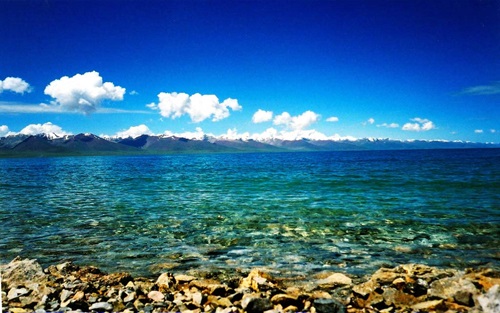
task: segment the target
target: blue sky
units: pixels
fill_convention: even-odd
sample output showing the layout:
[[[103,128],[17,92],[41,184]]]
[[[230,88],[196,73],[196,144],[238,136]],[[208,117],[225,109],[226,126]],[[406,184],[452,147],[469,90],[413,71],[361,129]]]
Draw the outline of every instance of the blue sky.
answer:
[[[47,1],[0,1],[0,96],[0,135],[46,131],[75,134],[87,131],[98,135],[177,134],[200,133],[249,138],[283,137],[288,138],[353,138],[436,139],[500,143],[500,1],[377,1],[113,1]]]

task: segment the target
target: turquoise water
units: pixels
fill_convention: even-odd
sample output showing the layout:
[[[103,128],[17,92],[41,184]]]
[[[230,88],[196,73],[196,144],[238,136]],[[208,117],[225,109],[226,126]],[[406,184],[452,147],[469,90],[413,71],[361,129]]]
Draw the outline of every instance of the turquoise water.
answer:
[[[325,270],[333,270],[357,274],[370,273],[381,266],[412,262],[459,268],[484,265],[498,267],[500,262],[500,149],[441,150],[287,153],[82,157],[0,159],[0,239],[1,263],[8,262],[18,255],[38,259],[44,266],[72,259],[79,264],[96,265],[107,271],[123,271],[149,276],[165,270],[174,272],[205,271],[228,271],[262,266],[282,276],[307,274]]]

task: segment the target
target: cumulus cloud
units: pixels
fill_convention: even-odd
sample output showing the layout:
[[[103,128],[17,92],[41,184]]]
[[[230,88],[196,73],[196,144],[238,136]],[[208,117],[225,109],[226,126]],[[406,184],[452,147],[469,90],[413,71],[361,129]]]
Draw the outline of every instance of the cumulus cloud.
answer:
[[[161,92],[158,96],[159,100],[158,104],[152,103],[147,105],[150,109],[159,110],[161,115],[164,117],[174,119],[188,114],[193,122],[198,123],[206,119],[210,118],[215,122],[227,118],[230,114],[229,109],[236,111],[241,110],[242,108],[236,99],[228,98],[221,102],[219,100],[215,95],[202,95],[198,93],[191,95],[191,96],[185,93],[179,93],[175,92],[169,93]]]
[[[378,124],[377,127],[393,128],[399,128],[399,124],[395,123],[381,123],[383,124]]]
[[[2,137],[7,136],[7,135],[9,132],[9,127],[6,125],[0,125],[0,137]]]
[[[252,118],[252,122],[254,123],[258,123],[267,122],[273,119],[273,112],[271,111],[265,111],[261,109],[259,109],[259,110],[255,112]]]
[[[484,132],[483,131],[482,129],[477,129],[475,130],[474,131],[474,132],[479,134]]]
[[[460,92],[460,94],[471,95],[487,95],[500,94],[500,81],[496,81],[488,85],[482,85],[474,86],[466,88]]]
[[[409,131],[418,131],[416,132],[423,131],[428,131],[436,128],[433,122],[427,119],[423,119],[418,117],[410,120],[415,123],[407,123],[403,125],[402,130]]]
[[[29,84],[27,82],[20,78],[16,77],[8,77],[3,80],[0,80],[0,94],[4,91],[11,91],[17,93],[23,94],[26,92],[31,92],[31,88]]]
[[[496,133],[496,130],[494,129],[490,129],[491,134],[492,133]]]
[[[276,116],[273,121],[273,125],[283,125],[292,130],[302,130],[317,122],[321,116],[309,110],[297,116],[291,116],[288,112],[284,112],[281,114]]]
[[[328,122],[338,122],[339,120],[339,118],[334,116],[330,117],[325,120]]]
[[[375,119],[374,118],[370,118],[361,124],[365,125],[370,124],[370,125],[375,123]]]
[[[145,134],[150,135],[154,135],[151,131],[146,125],[142,124],[137,126],[133,126],[126,130],[117,133],[116,136],[122,138],[126,138],[130,137],[135,138]]]
[[[94,71],[81,74],[77,74],[72,77],[65,76],[59,79],[54,80],[45,88],[44,93],[54,98],[50,105],[55,106],[64,111],[80,112],[85,114],[89,114],[95,112],[104,100],[121,101],[125,93],[126,89],[109,82],[103,82],[102,78],[98,72]]]
[[[31,124],[22,129],[22,130],[18,133],[27,135],[48,134],[53,134],[59,136],[71,135],[71,133],[69,132],[64,131],[60,126],[53,124],[50,122],[46,122],[48,123],[40,124]]]

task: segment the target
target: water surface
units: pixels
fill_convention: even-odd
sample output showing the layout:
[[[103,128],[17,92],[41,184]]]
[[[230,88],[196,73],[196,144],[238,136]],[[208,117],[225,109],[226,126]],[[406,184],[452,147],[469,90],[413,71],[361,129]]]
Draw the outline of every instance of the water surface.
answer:
[[[500,149],[478,150],[440,150],[230,154],[0,159],[0,239],[1,263],[8,262],[16,256],[36,258],[45,266],[67,260],[100,267],[107,271],[127,271],[137,275],[153,275],[163,271],[184,272],[192,270],[229,271],[263,266],[281,275],[300,275],[331,269],[360,275],[370,273],[380,267],[412,262],[447,267],[500,266]]]

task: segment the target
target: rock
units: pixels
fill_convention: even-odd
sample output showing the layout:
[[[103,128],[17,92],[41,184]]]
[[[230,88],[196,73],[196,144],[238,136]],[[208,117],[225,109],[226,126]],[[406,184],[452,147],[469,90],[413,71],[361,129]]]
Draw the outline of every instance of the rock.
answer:
[[[194,280],[189,283],[189,287],[194,287],[198,289],[199,290],[205,291],[209,294],[219,296],[226,296],[227,294],[228,289],[227,285],[221,283],[215,280],[209,279],[203,279],[201,280]]]
[[[174,277],[177,282],[178,283],[182,284],[184,283],[188,283],[194,280],[196,280],[196,277],[188,275],[177,275]]]
[[[136,293],[134,292],[130,292],[128,295],[123,298],[123,302],[126,303],[134,301],[135,297],[136,297]]]
[[[201,307],[201,306],[203,302],[203,298],[204,298],[201,292],[194,292],[192,295],[192,301],[196,306]]]
[[[162,273],[158,278],[156,281],[156,285],[160,288],[161,291],[163,291],[167,290],[172,287],[176,284],[176,281],[172,273]]]
[[[470,294],[476,294],[477,290],[473,283],[468,280],[462,279],[459,277],[453,276],[455,277],[449,277],[437,280],[431,283],[430,287],[428,291],[429,296],[444,299],[453,299],[459,291],[466,292]]]
[[[273,306],[270,300],[266,298],[265,298],[246,297],[248,298],[244,298],[241,304],[243,308],[246,312],[251,313],[261,313],[265,311],[269,310],[273,308]]]
[[[249,274],[247,277],[243,278],[241,282],[239,287],[242,288],[248,288],[258,292],[261,291],[265,291],[270,289],[274,287],[274,284],[267,279],[271,277],[269,277],[265,274],[257,269],[253,269]]]
[[[500,312],[500,287],[499,285],[495,285],[488,290],[488,292],[483,295],[482,295],[477,298],[479,303],[481,307],[485,313],[496,313]]]
[[[157,302],[163,301],[165,297],[160,291],[150,291],[147,296],[150,299]]]
[[[29,283],[45,283],[47,279],[47,275],[43,271],[42,267],[40,265],[36,260],[32,259],[22,259],[18,257],[6,265],[1,266],[0,270],[2,273],[2,285],[10,290],[15,287],[21,286],[25,286]]]
[[[133,280],[132,276],[130,274],[126,273],[114,273],[112,274],[106,275],[102,277],[101,278],[99,282],[101,285],[110,286],[125,285],[129,282]]]
[[[317,280],[316,283],[317,285],[338,286],[347,285],[351,285],[352,283],[352,279],[343,274],[339,273],[334,273],[326,278]]]
[[[22,308],[10,308],[10,312],[13,313],[27,313],[31,311],[27,310],[26,310]]]
[[[323,298],[327,299],[331,299],[332,297],[329,293],[325,291],[318,290],[313,292],[312,291],[310,298],[315,299],[319,299]]]
[[[13,300],[21,296],[29,294],[29,290],[25,288],[13,288],[11,289],[10,289],[7,295],[8,302],[9,301]]]
[[[221,307],[225,308],[232,307],[233,305],[233,304],[228,298],[216,296],[211,296],[211,295],[207,297],[207,302],[208,304],[212,304],[216,307]]]
[[[287,294],[276,294],[271,298],[271,302],[274,304],[279,304],[283,307],[293,306],[297,306],[300,304],[297,297],[291,296]]]
[[[72,300],[77,301],[79,301],[83,299],[85,295],[85,293],[84,292],[80,290],[79,292],[78,290],[72,298]]]
[[[456,303],[470,307],[473,307],[474,305],[473,295],[471,292],[464,290],[460,290],[454,295],[454,299]]]
[[[97,302],[93,304],[89,307],[89,310],[100,311],[104,310],[105,311],[109,311],[113,310],[113,305],[107,302]]]
[[[65,302],[73,293],[73,292],[69,290],[63,289],[60,294],[60,300],[61,302]]]
[[[316,299],[313,304],[315,309],[317,313],[344,313],[347,311],[346,310],[345,306],[341,303],[333,299]]]
[[[295,306],[289,306],[287,307],[286,307],[282,310],[285,312],[293,313],[298,312],[299,312],[299,308]]]
[[[444,304],[443,300],[430,300],[432,301],[427,301],[418,303],[411,306],[411,308],[418,311],[421,310],[425,311],[446,310],[446,306]]]

